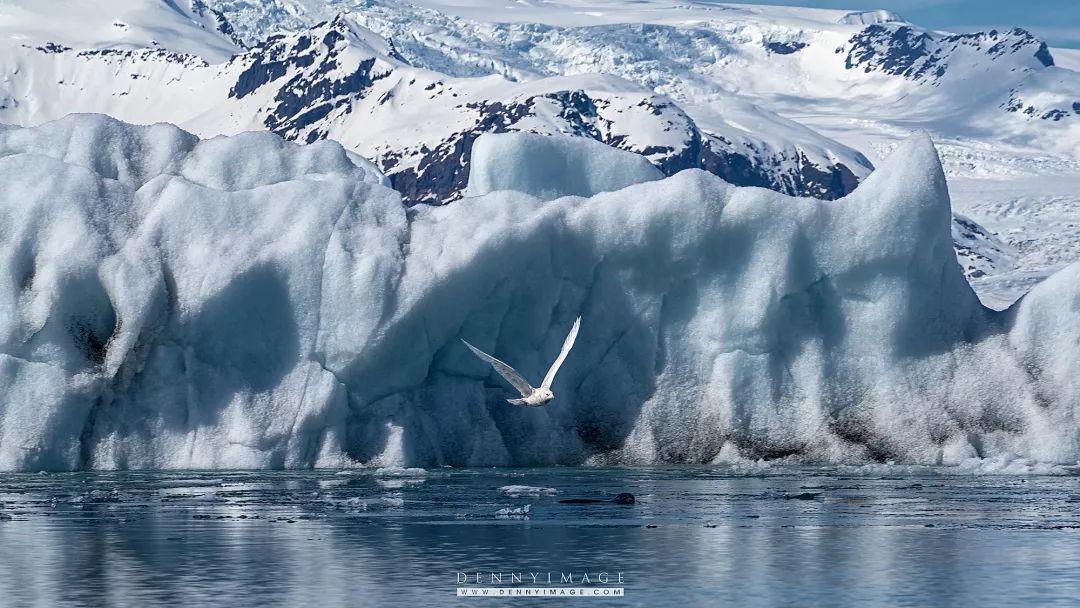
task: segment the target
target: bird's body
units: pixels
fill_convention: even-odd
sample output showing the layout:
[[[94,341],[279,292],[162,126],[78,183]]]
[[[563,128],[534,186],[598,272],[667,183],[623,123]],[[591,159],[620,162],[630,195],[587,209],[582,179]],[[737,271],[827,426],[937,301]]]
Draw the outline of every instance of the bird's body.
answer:
[[[463,339],[462,342],[479,358],[489,364],[523,396],[518,399],[507,399],[509,404],[530,407],[539,407],[544,406],[554,399],[554,395],[550,388],[554,380],[555,375],[575,342],[580,325],[580,316],[575,321],[565,340],[560,353],[549,369],[540,387],[532,387],[514,368],[478,349]]]
[[[520,405],[528,407],[538,407],[546,405],[555,397],[551,390],[543,388],[537,388],[529,395],[519,399],[508,399],[509,404]]]

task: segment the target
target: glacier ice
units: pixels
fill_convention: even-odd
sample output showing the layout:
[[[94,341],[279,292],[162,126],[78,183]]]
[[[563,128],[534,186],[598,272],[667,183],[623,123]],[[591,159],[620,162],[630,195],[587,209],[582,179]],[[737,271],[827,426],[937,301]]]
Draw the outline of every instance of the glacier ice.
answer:
[[[894,12],[882,9],[875,10],[853,11],[842,16],[838,21],[838,23],[850,25],[865,25],[889,23],[904,23],[907,21],[898,14]]]
[[[565,136],[549,136],[527,133],[488,133],[480,136],[473,145],[472,158],[466,192],[466,196],[479,196],[502,190],[511,190],[531,194],[546,201],[565,196],[591,197],[602,192],[615,191],[634,184],[663,178],[664,174],[643,156],[611,147],[595,140],[579,141],[580,138]]]
[[[0,446],[0,469],[374,467],[583,463],[717,462],[734,457],[853,463],[969,464],[972,457],[1073,464],[1080,456],[1075,416],[1080,400],[1080,265],[1068,266],[1003,313],[983,308],[962,275],[952,250],[949,197],[936,151],[926,137],[912,137],[852,194],[835,202],[789,197],[759,188],[737,188],[699,169],[598,194],[545,199],[507,187],[532,188],[527,178],[443,207],[406,208],[373,167],[329,141],[300,147],[263,132],[202,140],[168,125],[134,126],[101,116],[76,115],[37,127],[0,129]],[[460,336],[537,377],[559,349],[564,329],[580,314],[583,330],[554,387],[556,402],[543,409],[508,408],[503,384],[459,343]],[[537,147],[530,138],[511,138],[494,160],[516,159],[525,177]]]

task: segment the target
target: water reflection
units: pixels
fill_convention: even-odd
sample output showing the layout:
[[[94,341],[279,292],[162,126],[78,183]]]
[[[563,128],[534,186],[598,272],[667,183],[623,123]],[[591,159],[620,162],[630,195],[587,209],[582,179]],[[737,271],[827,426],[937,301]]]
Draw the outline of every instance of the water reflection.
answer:
[[[927,470],[892,477],[810,469],[744,477],[721,469],[569,469],[445,470],[406,474],[357,472],[9,475],[0,478],[0,604],[13,606],[102,605],[291,605],[364,606],[475,605],[478,600],[453,597],[457,572],[622,572],[628,593],[621,605],[945,604],[1011,604],[1069,602],[1080,594],[1080,517],[1076,515],[1077,477],[958,477]],[[636,506],[559,504],[558,498],[611,496],[624,490],[638,495]],[[558,495],[508,495],[498,489],[511,484],[557,489]],[[531,504],[529,517],[502,519],[496,512]]]

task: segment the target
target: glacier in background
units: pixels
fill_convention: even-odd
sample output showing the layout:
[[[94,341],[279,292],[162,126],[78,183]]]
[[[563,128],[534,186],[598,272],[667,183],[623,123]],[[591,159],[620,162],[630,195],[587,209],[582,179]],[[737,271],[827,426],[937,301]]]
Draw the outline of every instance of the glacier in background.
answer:
[[[957,463],[969,458],[1014,454],[1044,462],[1075,463],[1080,456],[1075,416],[1080,400],[1080,265],[1068,266],[1003,313],[982,307],[953,255],[948,194],[939,159],[927,137],[911,138],[852,194],[833,203],[732,186],[696,168],[663,179],[642,170],[639,182],[588,183],[592,196],[538,197],[515,191],[506,179],[448,206],[407,208],[374,166],[328,140],[301,147],[264,132],[202,140],[171,125],[135,126],[97,115],[75,115],[35,128],[0,128],[0,352],[0,469],[225,468],[712,462],[738,457],[833,462]],[[554,386],[556,402],[544,409],[509,408],[504,384],[460,345],[461,337],[513,364],[528,377],[540,375],[575,316],[583,315],[581,337]],[[538,145],[535,136],[501,135],[471,169],[482,176],[488,161],[552,169],[577,141]],[[632,167],[628,153],[587,143],[590,162]]]

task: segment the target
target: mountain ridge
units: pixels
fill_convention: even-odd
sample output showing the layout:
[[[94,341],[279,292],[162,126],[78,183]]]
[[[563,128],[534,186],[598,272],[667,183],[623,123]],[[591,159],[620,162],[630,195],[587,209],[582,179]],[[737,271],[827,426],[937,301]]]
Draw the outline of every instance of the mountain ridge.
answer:
[[[768,187],[785,193],[836,198],[849,192],[872,167],[861,154],[814,134],[812,144],[777,145],[736,129],[702,131],[686,113],[669,99],[615,76],[575,75],[514,82],[499,77],[457,78],[409,65],[389,40],[380,37],[343,15],[299,32],[274,35],[218,64],[163,50],[75,49],[56,41],[51,48],[16,47],[5,60],[27,65],[48,62],[63,76],[53,84],[27,70],[21,99],[12,94],[0,108],[0,120],[29,125],[73,112],[101,112],[136,122],[168,121],[207,136],[263,127],[288,139],[310,143],[329,136],[380,165],[410,203],[443,204],[458,198],[464,185],[471,143],[481,132],[525,131],[583,136],[644,155],[667,175],[689,167],[702,167],[738,184]],[[162,87],[184,101],[180,104],[162,103]]]

